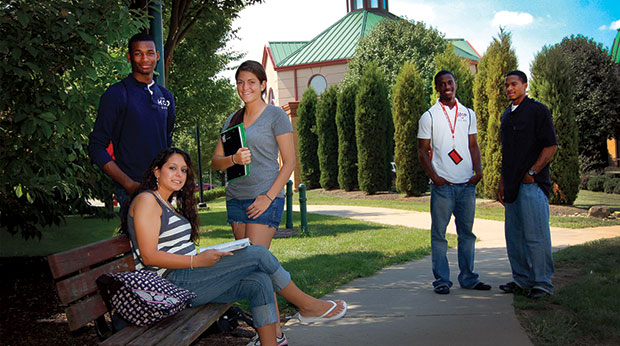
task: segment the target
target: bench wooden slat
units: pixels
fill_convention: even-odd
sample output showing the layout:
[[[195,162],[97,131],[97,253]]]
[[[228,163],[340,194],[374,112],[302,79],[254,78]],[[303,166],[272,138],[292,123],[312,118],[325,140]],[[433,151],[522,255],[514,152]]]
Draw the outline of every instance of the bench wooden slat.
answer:
[[[131,251],[130,243],[125,235],[121,235],[116,237],[89,244],[81,247],[69,250],[56,254],[48,256],[48,262],[54,279],[61,277],[98,263],[124,253]]]
[[[137,345],[141,346],[154,345],[188,345],[197,338],[230,307],[233,303],[212,303],[193,308],[186,309],[178,313],[151,326],[143,327],[130,326],[123,329],[102,342],[100,345],[110,346],[129,345]],[[170,336],[175,333],[178,335]]]
[[[103,315],[107,312],[107,308],[103,300],[100,295],[95,295],[70,306],[65,309],[70,330],[73,331],[81,327]]]
[[[143,327],[130,326],[133,328],[127,327],[116,333],[101,343],[101,345],[111,346],[122,345],[129,345],[139,339],[142,340],[140,345],[157,345],[161,338],[165,337],[165,335],[157,335],[160,333],[169,329],[168,327],[171,326],[175,328],[182,324],[194,314],[201,310],[204,306],[194,308],[188,308],[155,324]],[[143,336],[148,333],[148,337]]]
[[[134,325],[130,325],[120,330],[122,331],[117,332],[101,342],[99,345],[106,346],[120,346],[125,345],[132,340],[136,338],[140,335],[147,331],[147,327],[139,327]]]
[[[133,257],[132,255],[128,255],[114,261],[75,276],[68,278],[57,283],[57,289],[60,300],[64,304],[68,304],[87,295],[97,292],[96,278],[106,273],[131,271],[135,269]]]
[[[186,345],[197,339],[203,332],[207,330],[209,326],[216,322],[231,305],[232,307],[232,303],[213,303],[205,305],[209,307],[194,315],[180,328],[178,328],[173,331],[165,338],[158,343],[158,346],[174,346],[182,344]]]

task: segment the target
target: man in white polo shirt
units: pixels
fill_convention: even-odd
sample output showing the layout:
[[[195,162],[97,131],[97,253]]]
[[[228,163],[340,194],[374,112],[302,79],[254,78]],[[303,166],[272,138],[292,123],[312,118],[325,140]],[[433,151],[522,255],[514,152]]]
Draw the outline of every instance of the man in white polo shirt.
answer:
[[[447,257],[447,241],[445,237],[446,229],[452,215],[454,214],[458,237],[458,258],[460,273],[458,277],[459,284],[463,288],[481,290],[490,290],[491,286],[480,281],[474,270],[474,257],[476,236],[472,232],[475,210],[475,187],[482,177],[480,151],[477,142],[476,114],[472,110],[462,105],[456,98],[457,84],[452,73],[446,70],[441,70],[434,77],[435,88],[439,93],[439,100],[427,111],[422,116],[419,122],[418,143],[418,155],[425,170],[430,177],[432,227],[431,232],[432,268],[435,279],[433,283],[435,294],[448,294],[452,285]]]

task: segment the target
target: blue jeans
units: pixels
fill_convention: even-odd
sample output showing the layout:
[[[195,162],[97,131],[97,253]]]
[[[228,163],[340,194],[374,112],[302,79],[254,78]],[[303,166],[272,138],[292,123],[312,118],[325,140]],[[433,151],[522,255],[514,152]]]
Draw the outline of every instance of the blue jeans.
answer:
[[[460,286],[464,288],[473,288],[479,283],[478,274],[474,272],[474,257],[476,237],[472,231],[475,214],[475,185],[458,184],[437,186],[431,183],[431,215],[432,219],[431,232],[432,267],[433,273],[436,280],[432,283],[434,287],[445,286],[451,287],[449,263],[446,256],[448,243],[445,237],[446,229],[452,215],[454,215],[458,238],[458,263],[460,271],[458,278]]]
[[[548,199],[544,192],[535,184],[521,184],[517,199],[513,203],[505,203],[505,235],[508,258],[510,262],[514,280],[521,288],[537,288],[553,295],[554,286],[551,281],[554,271],[550,236]]]
[[[255,327],[259,328],[277,322],[277,317],[274,293],[279,291],[288,285],[291,281],[289,273],[283,269],[276,257],[262,245],[253,245],[245,249],[235,251],[233,256],[225,256],[213,266],[190,269],[178,269],[171,272],[166,278],[177,286],[182,287],[196,293],[197,297],[190,301],[192,307],[212,302],[226,303],[241,300],[248,300]]]
[[[127,201],[128,201],[130,197],[127,193],[124,188],[120,187],[118,188],[116,188],[114,192],[116,196],[116,200],[118,201],[119,205],[120,206],[121,206]]]
[[[249,223],[253,223],[266,225],[277,230],[281,222],[284,206],[284,198],[276,197],[271,203],[267,209],[258,218],[253,219],[248,216],[247,209],[256,199],[248,199],[244,200],[234,199],[230,199],[226,201],[228,223],[241,223],[245,224]]]

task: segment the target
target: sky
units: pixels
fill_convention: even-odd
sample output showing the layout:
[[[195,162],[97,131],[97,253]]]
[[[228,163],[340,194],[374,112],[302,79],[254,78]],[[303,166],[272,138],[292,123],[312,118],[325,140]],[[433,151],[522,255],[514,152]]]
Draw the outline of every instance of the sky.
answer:
[[[469,41],[479,54],[483,55],[493,38],[497,37],[500,25],[512,33],[512,45],[516,52],[520,69],[529,75],[530,65],[536,55],[544,46],[558,43],[566,36],[581,34],[601,43],[605,48],[610,49],[620,24],[620,1],[616,0],[589,1],[585,0],[521,0],[517,1],[481,0],[454,1],[404,0],[389,0],[389,11],[394,14],[412,20],[421,21],[445,34],[445,38],[463,38]],[[348,0],[264,0],[263,4],[249,6],[242,10],[232,26],[238,29],[238,40],[231,40],[226,49],[247,53],[245,58],[261,62],[264,46],[270,41],[309,41],[347,14],[346,4]],[[226,71],[223,76],[234,79],[234,71]]]

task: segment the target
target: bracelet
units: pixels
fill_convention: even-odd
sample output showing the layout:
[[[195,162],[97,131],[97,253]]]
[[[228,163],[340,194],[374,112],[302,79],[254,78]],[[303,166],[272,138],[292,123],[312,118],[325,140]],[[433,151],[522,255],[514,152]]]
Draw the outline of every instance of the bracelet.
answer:
[[[236,164],[234,160],[234,155],[231,155],[231,160],[234,166],[235,164],[236,166]]]
[[[193,267],[193,259],[194,255],[190,255],[190,268],[191,270],[195,269]]]
[[[263,195],[266,196],[272,203],[273,201],[273,199],[266,193]]]

